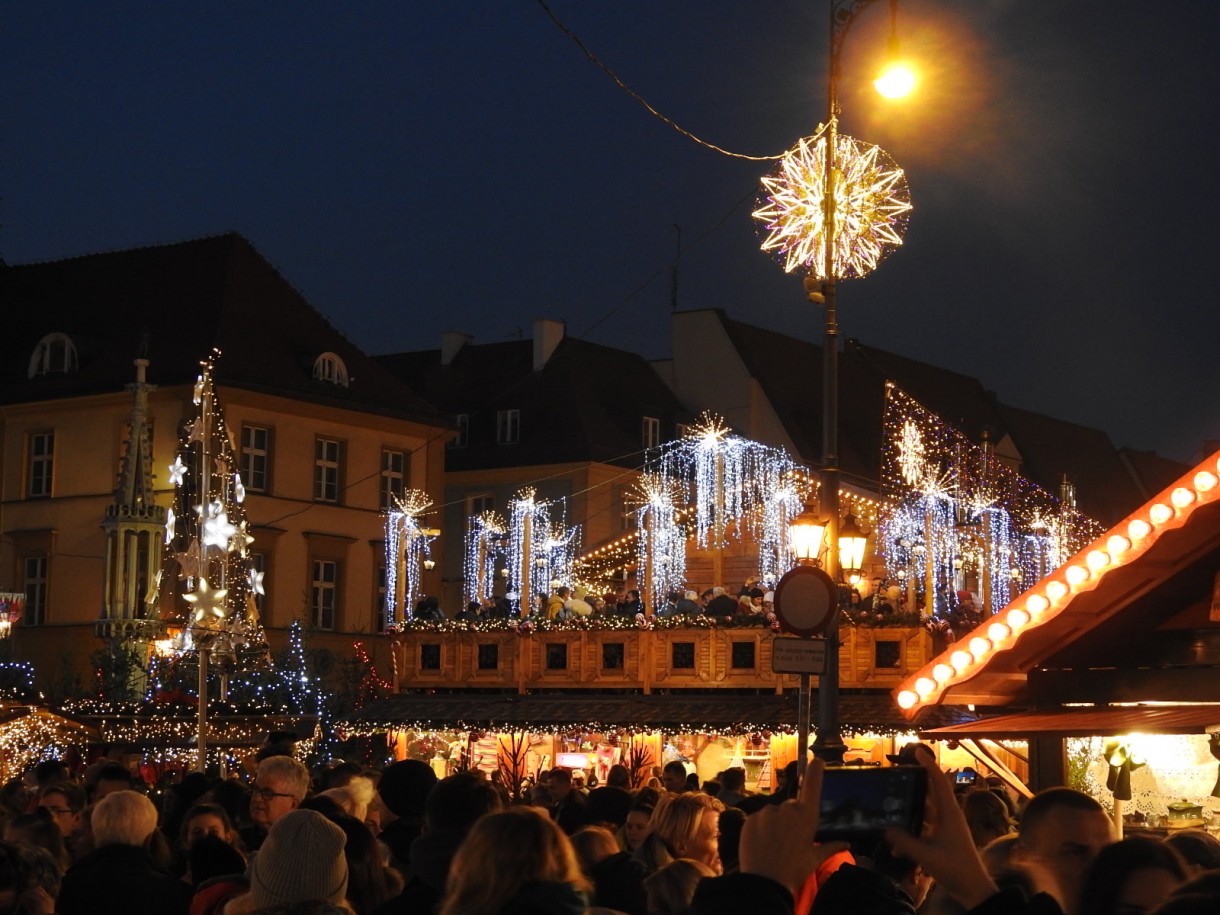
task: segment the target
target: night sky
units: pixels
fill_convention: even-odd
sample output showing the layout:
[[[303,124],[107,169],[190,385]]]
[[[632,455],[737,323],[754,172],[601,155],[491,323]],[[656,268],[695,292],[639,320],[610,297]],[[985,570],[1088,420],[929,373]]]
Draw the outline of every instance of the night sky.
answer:
[[[822,313],[805,302],[800,282],[760,251],[750,209],[760,178],[772,164],[725,156],[687,138],[649,113],[590,61],[535,0],[410,3],[48,2],[7,4],[0,25],[0,257],[16,264],[239,231],[356,344],[372,353],[437,347],[442,330],[463,330],[485,343],[528,334],[534,317],[564,318],[570,333],[658,358],[668,355],[672,265],[681,235],[678,308],[720,307],[739,320],[812,338],[820,335]],[[869,82],[888,45],[887,3],[865,9],[845,42],[841,130],[883,147],[906,169],[915,207],[904,245],[868,277],[839,286],[842,335],[975,376],[1007,403],[1105,429],[1116,443],[1188,460],[1220,435],[1216,211],[1220,4],[1210,0],[902,0],[898,21],[904,55],[920,63],[924,81],[916,98],[897,105],[876,97]],[[633,89],[689,132],[735,153],[775,156],[816,129],[826,106],[827,0],[546,0],[554,14]]]

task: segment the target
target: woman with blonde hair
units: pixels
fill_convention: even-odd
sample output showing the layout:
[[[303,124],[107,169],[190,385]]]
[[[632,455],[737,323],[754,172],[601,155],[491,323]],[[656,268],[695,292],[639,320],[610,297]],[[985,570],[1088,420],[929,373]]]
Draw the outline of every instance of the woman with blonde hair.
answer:
[[[715,798],[699,792],[689,792],[662,797],[652,815],[649,832],[634,853],[651,874],[677,858],[689,858],[706,865],[718,876],[722,871],[718,848],[720,814],[726,807]]]
[[[581,868],[569,839],[547,815],[537,808],[522,806],[486,815],[476,822],[454,856],[449,872],[447,893],[438,915],[513,915],[527,912],[554,915],[573,915],[587,911],[590,885]]]

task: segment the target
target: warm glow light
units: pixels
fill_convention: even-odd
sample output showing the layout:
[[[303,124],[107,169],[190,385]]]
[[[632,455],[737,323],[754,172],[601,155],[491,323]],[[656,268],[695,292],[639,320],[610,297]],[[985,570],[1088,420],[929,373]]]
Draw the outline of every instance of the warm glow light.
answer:
[[[1081,566],[1077,565],[1071,565],[1066,568],[1065,573],[1065,577],[1069,585],[1073,587],[1077,587],[1087,581],[1090,576],[1088,570]]]
[[[981,637],[973,637],[968,644],[970,651],[976,659],[980,659],[990,652],[992,645],[989,640]]]
[[[899,99],[911,94],[917,83],[917,75],[909,65],[901,61],[891,61],[874,82],[874,86],[879,94],[888,99]]]
[[[1035,593],[1028,598],[1025,605],[1028,612],[1034,617],[1039,616],[1049,608],[1049,602],[1046,597]]]
[[[953,669],[948,664],[938,663],[933,668],[932,674],[937,683],[944,684],[953,676]]]
[[[1199,471],[1194,478],[1193,483],[1197,491],[1203,493],[1208,492],[1215,488],[1220,481],[1215,474],[1205,471]]]
[[[1049,600],[1057,604],[1067,593],[1067,586],[1058,580],[1052,580],[1046,584],[1046,594]]]
[[[1022,628],[1030,622],[1030,616],[1026,611],[1019,608],[1013,608],[1008,613],[1006,617],[1007,622],[1014,632]]]
[[[993,622],[987,629],[988,636],[993,643],[998,643],[1002,641],[1011,634],[1009,628],[1002,623],[998,622]]]
[[[1149,510],[1149,516],[1152,524],[1159,526],[1164,524],[1170,520],[1174,514],[1173,509],[1162,503],[1155,503]]]
[[[1142,539],[1147,536],[1151,531],[1151,527],[1148,522],[1140,518],[1136,518],[1131,521],[1128,526],[1128,533],[1131,539],[1135,541]]]
[[[900,708],[905,710],[913,707],[918,700],[918,696],[910,690],[904,690],[898,693],[896,701]]]
[[[954,651],[950,657],[950,664],[959,672],[966,670],[973,662],[973,656],[968,652],[960,649]]]
[[[1176,487],[1171,494],[1171,501],[1174,507],[1180,510],[1184,509],[1190,505],[1195,501],[1196,497],[1194,492],[1184,487]]]
[[[919,697],[925,699],[935,691],[936,685],[932,679],[925,677],[920,677],[915,681],[914,688]]]
[[[806,510],[797,515],[789,524],[789,543],[795,558],[801,562],[812,562],[818,558],[827,524],[811,511]]]
[[[1090,570],[1096,573],[1110,564],[1111,558],[1109,554],[1100,550],[1092,550],[1087,555],[1086,562]]]
[[[1120,556],[1132,547],[1130,541],[1126,538],[1118,534],[1114,534],[1107,540],[1107,548],[1110,554],[1115,557]]]

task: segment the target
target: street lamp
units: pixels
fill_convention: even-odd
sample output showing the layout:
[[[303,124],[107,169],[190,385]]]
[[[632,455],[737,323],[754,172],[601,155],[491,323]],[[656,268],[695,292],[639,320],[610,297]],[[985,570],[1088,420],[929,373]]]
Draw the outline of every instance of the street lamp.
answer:
[[[789,522],[789,541],[791,549],[797,562],[804,565],[812,565],[817,563],[821,555],[822,544],[828,524],[812,511],[807,508]]]
[[[849,513],[846,517],[839,531],[838,542],[840,565],[845,578],[858,575],[862,571],[864,554],[867,542],[868,533],[860,529],[853,514]]]

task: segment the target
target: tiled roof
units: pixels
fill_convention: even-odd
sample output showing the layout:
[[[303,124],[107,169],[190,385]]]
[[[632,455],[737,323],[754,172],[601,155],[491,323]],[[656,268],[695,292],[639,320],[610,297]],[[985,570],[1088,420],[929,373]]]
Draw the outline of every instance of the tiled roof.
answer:
[[[147,339],[148,381],[161,386],[194,382],[200,363],[215,346],[223,350],[214,372],[218,383],[345,408],[434,422],[439,418],[434,408],[344,338],[241,236],[234,233],[179,243],[95,254],[58,261],[0,267],[0,298],[6,325],[0,340],[0,398],[5,402],[25,402],[122,390],[133,378],[132,360],[140,353],[142,339]],[[52,331],[67,334],[78,350],[80,371],[27,379],[27,368],[36,344]],[[344,361],[351,380],[347,389],[311,378],[315,359],[324,352],[333,352]]]
[[[1185,466],[1159,457],[1118,451],[1102,431],[1002,404],[978,379],[866,345],[856,340],[847,340],[839,359],[839,464],[845,475],[876,486],[881,472],[882,430],[886,382],[892,382],[976,443],[987,434],[994,443],[1008,435],[1024,459],[1020,473],[1053,494],[1065,473],[1077,487],[1080,510],[1106,524],[1124,515],[1142,500],[1145,491],[1155,491],[1186,470]],[[734,320],[716,312],[748,372],[758,382],[802,457],[817,463],[821,459],[822,417],[822,348],[818,345]]]
[[[662,441],[672,436],[674,422],[687,422],[691,418],[652,366],[637,354],[565,336],[540,372],[533,372],[533,344],[531,340],[464,345],[448,365],[441,365],[439,350],[384,355],[377,358],[386,369],[451,415],[465,412],[470,418],[470,446],[448,451],[446,465],[449,471],[585,461],[595,461],[635,467],[643,463],[642,416],[654,416],[662,421]],[[520,409],[521,422],[520,442],[514,445],[496,445],[496,413],[504,409]]]

